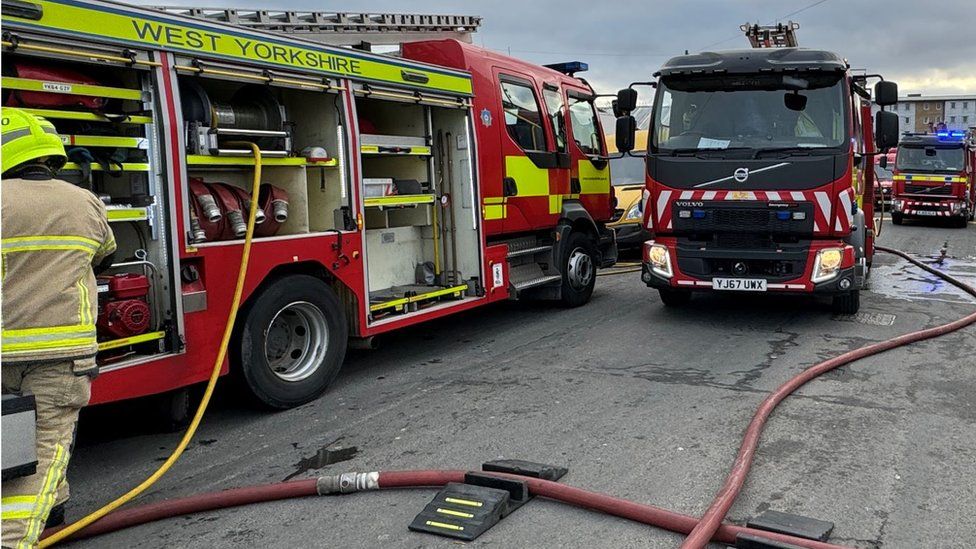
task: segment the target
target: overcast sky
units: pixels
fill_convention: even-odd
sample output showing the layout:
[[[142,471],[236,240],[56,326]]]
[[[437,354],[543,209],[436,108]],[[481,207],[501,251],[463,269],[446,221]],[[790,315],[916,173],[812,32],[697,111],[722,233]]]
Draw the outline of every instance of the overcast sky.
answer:
[[[195,3],[184,0],[168,0],[173,4],[261,9],[435,13],[483,16],[482,25],[474,37],[475,43],[541,64],[574,60],[588,62],[591,71],[584,75],[599,92],[610,92],[633,81],[646,79],[670,56],[690,51],[737,49],[748,45],[738,28],[741,23],[758,21],[765,24],[791,19],[802,24],[798,32],[800,46],[833,50],[849,60],[854,68],[864,68],[899,83],[901,93],[945,94],[976,93],[976,0],[679,0],[634,2],[579,0],[544,1],[534,0],[352,0],[323,2],[312,0],[205,0]]]

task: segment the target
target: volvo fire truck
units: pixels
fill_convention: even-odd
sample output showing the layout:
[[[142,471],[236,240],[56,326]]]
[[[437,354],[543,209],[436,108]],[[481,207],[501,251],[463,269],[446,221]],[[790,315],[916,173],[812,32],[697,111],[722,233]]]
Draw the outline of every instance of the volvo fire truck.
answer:
[[[598,268],[612,265],[617,257],[613,234],[604,227],[614,210],[605,144],[590,85],[571,75],[585,68],[580,62],[540,67],[470,45],[476,17],[259,11],[185,8],[152,9],[99,0],[3,0],[3,101],[53,121],[70,155],[60,176],[88,188],[105,202],[121,259],[99,282],[97,330],[101,373],[92,387],[92,405],[155,394],[185,394],[182,389],[207,379],[230,307],[248,212],[256,207],[258,222],[242,305],[224,372],[234,371],[259,403],[276,408],[292,407],[318,397],[335,378],[349,344],[366,345],[374,335],[516,297],[552,298],[574,307],[589,301]],[[255,161],[245,140],[262,148],[263,180],[256,205],[248,195]],[[400,45],[400,56],[371,53],[370,45]]]
[[[905,218],[922,218],[949,219],[957,227],[966,228],[976,211],[976,131],[941,131],[934,134],[907,133],[901,139],[894,166],[891,214],[893,224],[902,224]]]
[[[647,201],[643,220],[653,238],[644,244],[642,278],[648,287],[658,289],[665,306],[685,304],[696,291],[770,292],[830,295],[836,312],[853,313],[859,309],[859,295],[873,257],[873,168],[875,151],[895,145],[897,138],[897,116],[881,110],[873,126],[870,114],[870,94],[865,88],[867,76],[852,74],[848,63],[834,52],[796,48],[795,24],[769,26],[747,25],[742,27],[755,49],[691,54],[670,58],[656,74],[656,90],[646,162]],[[617,108],[625,114],[618,119],[618,150],[632,148],[633,120],[628,114],[637,101],[634,85],[618,93]],[[883,80],[876,85],[874,101],[881,106],[895,104],[898,87]],[[872,126],[878,129],[877,139],[872,138]]]

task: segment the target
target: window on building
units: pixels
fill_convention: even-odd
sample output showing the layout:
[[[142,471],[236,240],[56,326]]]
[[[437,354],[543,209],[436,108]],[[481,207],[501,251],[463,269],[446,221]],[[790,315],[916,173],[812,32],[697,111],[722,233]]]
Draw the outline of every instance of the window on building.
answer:
[[[956,121],[956,116],[950,116],[949,119],[950,123],[955,123]]]
[[[951,109],[955,109],[956,107],[956,102],[950,102],[950,107]]]
[[[924,103],[923,106],[923,110],[928,111],[930,107],[929,103]]]
[[[969,107],[969,103],[966,101],[964,101],[963,104],[962,103],[964,109],[968,109]]]
[[[964,115],[963,117],[962,115],[962,122],[964,123],[968,123],[969,121],[969,117],[968,115]]]
[[[925,117],[924,119],[924,123],[927,124],[931,123],[931,118],[929,117]]]
[[[512,138],[524,151],[547,151],[545,132],[538,100],[532,88],[527,84],[501,81],[502,102],[505,121],[508,132]]]
[[[936,110],[942,110],[942,105],[939,103],[935,104]]]
[[[904,121],[906,125],[910,123],[909,117],[904,117]]]
[[[907,111],[909,110],[910,104],[906,103],[905,105],[904,103],[904,110]]]

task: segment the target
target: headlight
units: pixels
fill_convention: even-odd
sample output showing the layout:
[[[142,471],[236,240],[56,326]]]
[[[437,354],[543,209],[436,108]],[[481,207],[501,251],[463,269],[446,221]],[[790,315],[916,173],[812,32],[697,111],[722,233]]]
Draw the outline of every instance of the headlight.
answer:
[[[640,201],[638,201],[629,209],[624,219],[627,220],[639,220],[642,218],[641,205]]]
[[[668,250],[664,245],[647,242],[645,245],[645,257],[650,266],[652,271],[666,278],[671,278],[673,274],[670,258]]]
[[[903,201],[899,199],[893,199],[891,203],[892,206],[892,210],[897,212],[902,210],[903,206]]]
[[[837,276],[839,272],[843,257],[843,250],[838,248],[828,248],[819,251],[817,254],[812,277],[812,282],[817,283],[829,280]]]

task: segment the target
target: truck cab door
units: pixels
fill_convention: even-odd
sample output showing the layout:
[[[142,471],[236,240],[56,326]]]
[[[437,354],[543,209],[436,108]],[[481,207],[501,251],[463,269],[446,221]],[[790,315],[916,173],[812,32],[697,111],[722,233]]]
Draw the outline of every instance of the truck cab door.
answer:
[[[578,201],[590,214],[595,221],[607,221],[613,216],[613,210],[609,162],[606,156],[606,146],[600,120],[593,101],[594,97],[591,92],[568,87],[567,92],[568,105],[567,114],[569,120],[570,140],[569,148],[571,168],[570,191],[569,199]]]
[[[558,162],[540,89],[531,77],[495,67],[495,75],[504,127],[499,131],[502,171],[502,197],[485,197],[485,219],[489,222],[497,216],[503,217],[503,232],[508,233],[528,231],[555,225],[559,213],[551,213],[550,202],[559,178]]]

